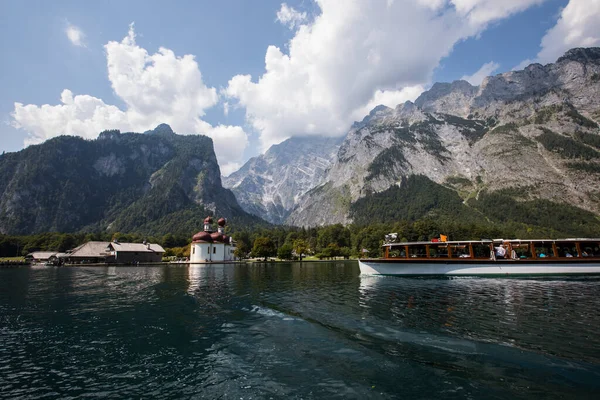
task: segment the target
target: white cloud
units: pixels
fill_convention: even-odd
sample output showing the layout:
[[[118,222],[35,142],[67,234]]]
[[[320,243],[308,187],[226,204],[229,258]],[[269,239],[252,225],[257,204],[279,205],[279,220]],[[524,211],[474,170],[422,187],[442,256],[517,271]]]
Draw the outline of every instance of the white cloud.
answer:
[[[223,105],[223,112],[224,116],[228,116],[229,112],[229,104],[228,102],[224,102]]]
[[[466,17],[471,25],[480,25],[507,17],[511,15],[525,10],[534,5],[542,4],[546,0],[451,0],[451,1],[459,15]],[[436,1],[434,0],[425,0],[428,1]]]
[[[291,30],[298,26],[302,24],[307,18],[306,12],[301,13],[289,6],[285,3],[282,3],[280,9],[277,13],[277,20],[283,24],[283,25],[287,25]]]
[[[77,135],[88,139],[95,138],[101,130],[116,128],[130,130],[130,125],[127,114],[116,107],[106,104],[100,99],[86,95],[73,96],[71,90],[65,89],[61,94],[61,104],[52,106],[47,104],[41,106],[33,105],[24,105],[20,103],[15,103],[15,109],[12,115],[14,127],[26,130],[31,135],[25,140],[25,145],[40,143],[49,138],[63,134]]]
[[[74,46],[75,45],[81,47],[85,47],[85,45],[84,41],[85,35],[81,29],[76,26],[69,24],[66,29],[65,32],[68,38]]]
[[[518,65],[512,68],[512,71],[522,70],[528,66],[532,64],[537,62],[537,61],[529,59],[524,59],[526,60],[521,61]]]
[[[448,0],[417,0],[417,2],[421,5],[428,7],[433,10],[436,10],[440,8],[445,5],[446,5],[447,1]]]
[[[492,61],[484,64],[482,66],[478,71],[473,74],[468,76],[466,75],[461,78],[461,80],[468,81],[471,85],[478,86],[480,85],[484,78],[491,75],[498,69],[500,65]]]
[[[554,27],[547,31],[541,42],[542,49],[538,54],[537,59],[542,63],[554,62],[568,50],[575,47],[591,47],[600,45],[600,0],[571,0],[568,4],[562,11],[559,19]]]
[[[176,56],[170,49],[160,48],[156,54],[150,54],[136,44],[134,29],[131,25],[128,34],[121,42],[111,41],[105,45],[109,79],[115,94],[127,104],[125,110],[104,103],[101,99],[87,95],[73,95],[69,89],[62,90],[60,105],[24,105],[16,102],[13,114],[13,126],[26,130],[30,135],[25,144],[39,143],[49,138],[63,134],[77,135],[87,138],[95,138],[101,130],[112,129],[140,132],[153,128],[163,122],[169,124],[175,132],[183,134],[204,134],[212,138],[220,165],[226,171],[229,165],[240,162],[248,142],[247,135],[241,127],[221,125],[214,127],[201,119],[206,110],[216,105],[218,101],[217,90],[205,85],[197,63],[192,55]]]
[[[346,131],[352,121],[356,111],[376,102],[377,97],[403,99],[398,93],[403,88],[427,84],[440,60],[449,54],[456,42],[481,33],[489,23],[525,9],[543,0],[421,0],[417,2],[411,0],[379,1],[371,0],[316,0],[321,12],[312,22],[301,25],[288,44],[286,53],[276,46],[268,46],[265,57],[265,72],[255,80],[249,75],[236,75],[230,81],[224,93],[246,108],[246,120],[259,132],[263,149],[294,135],[318,134],[339,135]]]
[[[415,85],[417,86],[406,87],[400,90],[376,91],[371,100],[366,105],[355,110],[352,115],[352,119],[356,121],[360,121],[372,110],[379,105],[384,105],[388,107],[393,108],[400,104],[404,103],[407,101],[414,101],[426,88],[422,85]]]

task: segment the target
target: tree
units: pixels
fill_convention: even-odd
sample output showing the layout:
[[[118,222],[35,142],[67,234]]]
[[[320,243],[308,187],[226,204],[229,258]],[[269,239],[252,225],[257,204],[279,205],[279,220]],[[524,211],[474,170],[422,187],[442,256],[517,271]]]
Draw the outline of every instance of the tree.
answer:
[[[234,253],[235,257],[239,259],[243,259],[247,258],[251,250],[251,243],[250,234],[246,231],[240,231],[233,234],[232,236],[236,242],[236,249]]]
[[[173,234],[169,233],[165,235],[164,235],[162,239],[162,246],[165,248],[169,248],[176,247],[176,240]]]
[[[293,249],[292,245],[288,244],[284,244],[278,249],[277,254],[278,258],[284,260],[291,260],[293,257]]]
[[[306,241],[302,239],[296,239],[293,244],[293,249],[297,256],[299,257],[300,261],[302,261],[303,256],[307,254],[309,249],[308,245]]]
[[[77,241],[75,237],[73,235],[69,234],[64,234],[66,235],[61,235],[58,242],[57,250],[60,252],[64,252],[73,248],[77,246]]]
[[[267,257],[275,256],[276,252],[275,246],[271,239],[267,237],[258,237],[254,242],[252,253],[253,257],[264,257],[266,262]]]

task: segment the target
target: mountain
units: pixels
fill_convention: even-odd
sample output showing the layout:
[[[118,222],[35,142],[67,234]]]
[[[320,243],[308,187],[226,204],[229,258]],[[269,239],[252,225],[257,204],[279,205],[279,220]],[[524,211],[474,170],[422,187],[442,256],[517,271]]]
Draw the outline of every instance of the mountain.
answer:
[[[362,122],[354,124],[341,145],[336,158],[322,183],[302,196],[285,222],[294,225],[310,226],[336,223],[362,223],[382,221],[388,218],[404,219],[428,217],[435,218],[474,218],[486,221],[515,221],[550,224],[552,228],[570,226],[568,232],[579,232],[576,226],[599,227],[600,197],[600,48],[571,49],[553,65],[533,64],[520,71],[513,71],[486,78],[480,86],[472,86],[468,82],[436,83],[413,103],[409,102],[393,108],[379,106]],[[540,210],[554,213],[554,222],[550,223]],[[428,187],[427,193],[419,192],[417,187]],[[414,202],[403,194],[413,192]]]
[[[238,171],[223,179],[223,185],[232,190],[243,209],[272,223],[279,224],[283,223],[302,195],[322,182],[326,171],[334,159],[343,138],[299,137],[294,137],[271,147],[265,154],[252,158]]]
[[[200,135],[176,135],[167,124],[161,124],[155,129],[144,134],[124,133],[115,130],[102,132],[96,140],[85,140],[79,137],[60,136],[17,152],[0,155],[0,233],[27,234],[51,231],[67,232],[108,230],[113,231],[149,233],[189,233],[200,228],[204,217],[209,213],[242,221],[246,224],[262,223],[258,218],[248,215],[241,209],[232,193],[222,187],[219,168],[211,139]]]

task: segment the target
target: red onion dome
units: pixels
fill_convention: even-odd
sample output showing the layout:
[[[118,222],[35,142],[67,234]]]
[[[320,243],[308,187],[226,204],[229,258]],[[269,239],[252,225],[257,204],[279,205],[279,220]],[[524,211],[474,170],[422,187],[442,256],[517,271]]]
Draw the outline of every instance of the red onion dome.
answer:
[[[224,227],[226,224],[226,219],[224,218],[220,218],[217,222],[218,225],[222,227]]]
[[[210,234],[210,238],[211,237],[213,241],[218,242],[222,242],[223,240],[223,236],[222,234],[218,232],[213,232],[215,233]]]
[[[204,219],[204,224],[212,224],[213,222],[213,221],[212,217],[208,216]]]
[[[192,239],[193,239],[194,242],[199,241],[212,242],[213,240],[209,232],[201,231],[194,235]]]

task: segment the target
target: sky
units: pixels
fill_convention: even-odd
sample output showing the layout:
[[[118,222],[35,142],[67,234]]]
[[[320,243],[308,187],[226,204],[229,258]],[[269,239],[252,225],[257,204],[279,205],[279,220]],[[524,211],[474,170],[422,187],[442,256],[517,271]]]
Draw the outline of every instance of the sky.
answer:
[[[143,132],[167,122],[177,134],[203,134],[212,137],[222,173],[226,175],[238,169],[245,161],[290,137],[314,135],[343,136],[354,120],[360,120],[379,103],[391,107],[415,98],[434,83],[465,79],[477,86],[487,76],[522,68],[534,62],[553,63],[569,48],[600,46],[600,0],[293,0],[152,1],[58,1],[4,0],[0,2],[0,53],[4,55],[0,68],[0,151],[12,152],[62,134],[94,139],[104,129],[119,129],[123,132]]]

